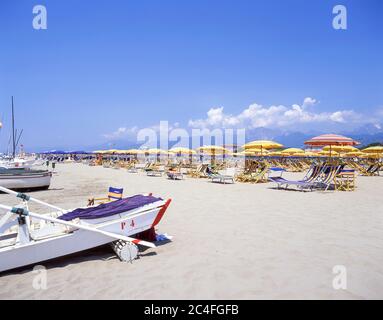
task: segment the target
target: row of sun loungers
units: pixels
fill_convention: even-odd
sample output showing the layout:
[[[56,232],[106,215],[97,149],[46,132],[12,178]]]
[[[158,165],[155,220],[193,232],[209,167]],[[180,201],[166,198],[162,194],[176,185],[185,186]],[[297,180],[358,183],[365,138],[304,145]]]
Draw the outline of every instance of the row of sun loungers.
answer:
[[[188,164],[188,166],[180,163],[176,164],[166,164],[151,162],[143,164],[136,161],[131,161],[124,163],[104,163],[105,167],[113,168],[117,167],[122,168],[126,168],[128,172],[136,173],[140,171],[146,172],[147,176],[160,177],[165,175],[168,179],[175,180],[183,180],[186,176],[194,178],[208,178],[212,183],[232,184],[237,181],[251,183],[262,183],[271,182],[276,183],[277,189],[293,189],[303,191],[326,190],[341,190],[350,191],[355,190],[355,176],[358,171],[362,175],[371,176],[378,175],[383,166],[382,162],[370,163],[360,163],[353,161],[347,161],[328,163],[315,161],[313,162],[306,159],[299,160],[290,159],[260,159],[256,160],[252,159],[246,161],[242,167],[240,163],[228,163],[210,166],[210,164],[202,163],[198,165]],[[286,172],[297,172],[307,170],[305,176],[300,180],[291,180],[281,176]]]
[[[286,170],[279,168],[272,168],[269,170],[276,172],[280,172],[280,176],[270,176],[269,180],[276,183],[278,189],[283,188],[287,189],[292,186],[301,191],[306,190],[314,191],[312,190],[323,190],[327,191],[330,187],[335,185],[336,176],[344,170],[345,164],[342,165],[313,165],[308,172],[305,177],[301,180],[288,180],[282,177],[282,173]]]

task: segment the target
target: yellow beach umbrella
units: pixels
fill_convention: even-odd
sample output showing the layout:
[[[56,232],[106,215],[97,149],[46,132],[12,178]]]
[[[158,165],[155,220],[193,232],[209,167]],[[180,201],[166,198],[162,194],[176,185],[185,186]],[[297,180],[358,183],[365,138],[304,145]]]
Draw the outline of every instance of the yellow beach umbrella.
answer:
[[[197,152],[198,151],[202,153],[215,154],[230,154],[230,151],[227,149],[221,146],[210,145],[208,146],[204,146],[197,148]]]
[[[348,152],[345,154],[343,155],[346,157],[359,157],[364,155],[366,154],[360,151],[351,151],[353,152]]]
[[[109,149],[111,150],[105,150],[105,152],[103,153],[110,154],[117,153],[121,150],[113,149]]]
[[[318,156],[318,154],[314,152],[309,151],[305,151],[304,154],[300,154],[303,156],[309,157],[313,157]]]
[[[381,153],[365,153],[360,157],[374,159],[378,159],[383,158],[383,154]]]
[[[165,150],[160,149],[156,148],[151,148],[153,149],[146,150],[145,153],[152,154],[160,155],[161,154],[165,154],[169,153]]]
[[[338,152],[334,151],[321,151],[317,154],[324,156],[334,156],[336,157],[340,155]]]
[[[271,156],[283,156],[284,154],[282,152],[278,151],[272,151],[274,152],[270,152],[266,155]]]
[[[144,150],[136,149],[129,149],[124,151],[128,154],[134,154],[132,155],[139,154],[144,154],[145,152]]]
[[[283,145],[274,141],[268,140],[256,140],[251,142],[250,142],[242,146],[245,150],[249,149],[253,149],[256,148],[261,149],[261,155],[265,154],[264,153],[264,150],[273,149],[283,148]]]
[[[267,140],[256,140],[251,142],[250,142],[242,146],[242,148],[247,149],[257,148],[264,149],[276,149],[281,148],[284,146],[281,144],[273,141]]]
[[[290,148],[286,149],[280,152],[284,155],[290,155],[304,153],[304,150],[303,150],[299,148]]]
[[[322,148],[323,151],[328,151],[343,152],[353,152],[358,151],[358,149],[352,146],[348,146],[334,145],[328,145]]]
[[[197,152],[198,151],[206,155],[210,155],[211,157],[211,162],[212,164],[216,161],[215,160],[216,155],[231,155],[231,152],[227,149],[221,146],[210,145],[208,146],[204,146],[197,148]]]
[[[168,151],[174,153],[179,154],[196,154],[196,151],[188,148],[178,147],[174,148],[173,148]]]
[[[249,149],[244,150],[247,151],[253,152],[256,155],[267,155],[271,152],[270,151],[256,148],[251,148]]]
[[[367,153],[373,153],[377,154],[379,153],[383,153],[383,146],[372,146],[374,147],[369,147],[365,149],[362,150],[362,152]]]
[[[239,154],[243,156],[255,156],[257,153],[253,151],[249,150],[246,150],[239,153]]]

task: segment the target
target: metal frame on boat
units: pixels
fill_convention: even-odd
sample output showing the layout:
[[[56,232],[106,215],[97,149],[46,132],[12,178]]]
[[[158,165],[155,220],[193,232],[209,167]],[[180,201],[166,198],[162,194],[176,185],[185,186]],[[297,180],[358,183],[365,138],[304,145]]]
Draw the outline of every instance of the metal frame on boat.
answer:
[[[114,207],[119,206],[119,212],[108,209],[108,203],[88,209],[97,213],[99,209],[109,210],[109,215],[101,217],[96,215],[96,219],[78,217],[68,221],[64,220],[76,211],[65,210],[24,194],[15,192],[0,186],[1,191],[14,195],[23,201],[20,205],[13,207],[0,204],[0,209],[4,209],[8,212],[0,217],[0,272],[37,263],[92,248],[109,243],[113,243],[113,247],[116,253],[122,261],[130,261],[137,257],[138,249],[137,244],[152,248],[156,246],[151,242],[145,241],[135,238],[134,235],[153,228],[159,223],[172,199],[166,201],[149,195],[142,195],[140,199],[143,204],[133,208],[129,201],[135,197],[115,201]],[[28,201],[33,201],[55,210],[48,214],[39,214],[28,210]],[[123,211],[125,203],[117,203],[117,201],[125,201],[130,210]],[[79,210],[89,210],[84,208]]]

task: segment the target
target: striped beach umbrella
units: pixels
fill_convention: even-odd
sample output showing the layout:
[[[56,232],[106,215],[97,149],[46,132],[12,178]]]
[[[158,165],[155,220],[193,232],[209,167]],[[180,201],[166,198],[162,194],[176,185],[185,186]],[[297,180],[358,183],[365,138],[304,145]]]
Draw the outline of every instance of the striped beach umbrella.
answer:
[[[351,138],[340,135],[332,134],[324,134],[319,136],[318,136],[304,142],[305,145],[312,146],[328,146],[326,145],[333,146],[354,146],[359,144],[360,143],[356,141]]]

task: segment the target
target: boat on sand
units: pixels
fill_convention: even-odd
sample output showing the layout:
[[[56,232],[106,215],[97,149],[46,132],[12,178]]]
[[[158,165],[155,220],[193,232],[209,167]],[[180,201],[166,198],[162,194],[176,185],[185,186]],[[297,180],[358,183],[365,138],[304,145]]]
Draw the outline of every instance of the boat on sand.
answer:
[[[151,195],[137,195],[92,207],[66,210],[33,198],[25,194],[15,192],[6,188],[0,187],[1,191],[14,195],[21,200],[21,204],[11,207],[0,204],[0,209],[6,210],[5,214],[0,217],[0,272],[45,261],[110,243],[119,258],[123,261],[131,261],[138,256],[138,245],[155,248],[155,243],[136,238],[135,235],[139,235],[146,231],[153,230],[161,220],[172,199],[165,200]],[[47,214],[39,214],[28,210],[28,201],[33,201],[55,210]]]

